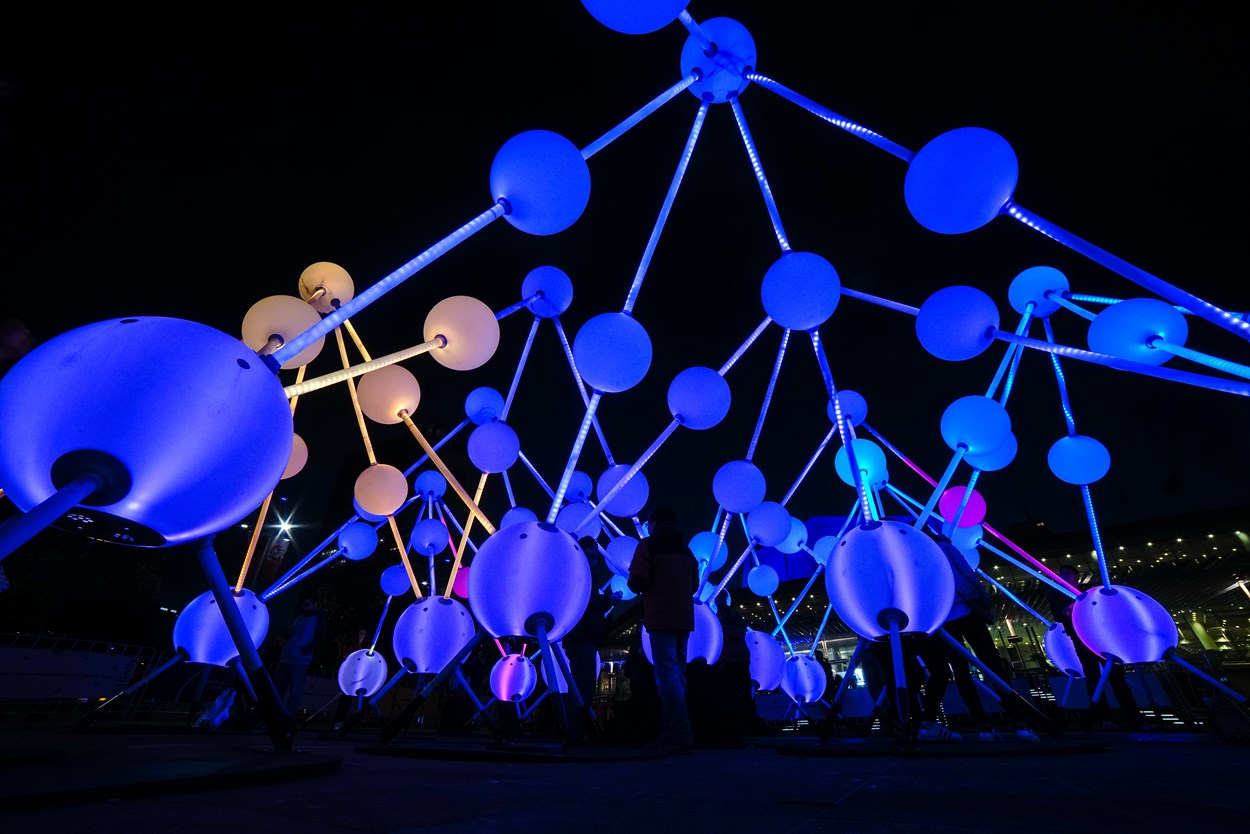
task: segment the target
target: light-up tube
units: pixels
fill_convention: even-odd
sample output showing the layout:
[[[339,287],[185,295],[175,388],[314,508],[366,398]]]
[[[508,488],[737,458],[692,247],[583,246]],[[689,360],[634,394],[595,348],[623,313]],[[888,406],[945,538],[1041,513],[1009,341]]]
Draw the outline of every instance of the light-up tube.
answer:
[[[516,367],[502,411],[498,418],[505,422],[509,413],[523,370],[526,365],[541,319],[535,316],[529,331]]]
[[[620,493],[634,476],[643,467],[680,425],[679,421],[674,418],[670,423],[643,453],[617,481],[605,495],[601,496],[597,506],[583,518],[574,532],[574,536],[581,537],[600,516],[608,503]]]
[[[989,582],[1018,606],[1023,609],[1037,619],[1048,629],[1053,623],[1024,602],[1019,596],[1012,592],[1002,584],[996,580],[983,570],[978,567],[974,569],[977,574]]]
[[[554,523],[561,508],[561,504],[587,438],[595,412],[602,397],[602,392],[594,390],[562,475],[560,483],[553,498],[553,502],[546,519],[547,523]]]
[[[782,506],[786,505],[795,492],[805,479],[831,440],[837,430],[832,425],[794,482],[785,494],[780,502]]]
[[[870,303],[914,316],[918,316],[919,308],[879,297],[864,292],[853,290],[843,285],[839,290],[841,295]]]
[[[744,342],[724,364],[717,372],[723,377],[732,368],[745,352],[758,338],[772,321],[771,317],[766,316],[764,320],[757,327]]]
[[[768,211],[775,233],[783,254],[789,252],[790,248],[773,195],[756,150],[753,139],[737,96],[733,95],[729,99],[736,121]]]
[[[765,395],[748,448],[745,459],[751,462],[770,405],[786,350],[791,332],[787,327],[783,332],[781,341],[767,386]]]
[[[1179,344],[1174,344],[1154,335],[1146,341],[1148,347],[1164,351],[1179,357],[1245,378],[1250,378],[1250,367],[1196,351]]]
[[[582,159],[588,159],[627,131],[700,78],[700,73],[695,71],[659,95],[650,102],[586,147],[581,150]]]
[[[553,321],[570,367],[576,382],[576,387],[584,405],[589,409],[589,396],[586,391],[586,385],[578,370],[572,348],[560,320],[557,316]],[[592,423],[609,466],[614,465],[614,460],[604,434],[596,416],[592,416]]]
[[[872,513],[870,507],[870,496],[857,460],[854,448],[854,435],[852,426],[843,413],[818,330],[814,329],[809,332],[814,351],[826,388],[830,400],[834,408],[834,419],[848,459],[848,465],[854,477],[856,489],[859,495],[861,512],[864,523],[872,522]]]
[[[686,28],[703,50],[706,56],[711,57],[714,53],[712,52],[714,45],[702,30],[686,9],[682,9],[677,18]]]

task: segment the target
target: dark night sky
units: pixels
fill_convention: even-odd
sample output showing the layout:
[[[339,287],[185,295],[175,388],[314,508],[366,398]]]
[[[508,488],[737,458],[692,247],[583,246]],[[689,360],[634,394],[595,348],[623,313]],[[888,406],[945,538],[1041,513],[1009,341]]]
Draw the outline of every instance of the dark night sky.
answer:
[[[296,293],[299,272],[319,259],[343,264],[362,290],[490,205],[488,170],[497,147],[521,130],[549,128],[583,147],[679,78],[680,23],[643,37],[618,34],[598,24],[576,0],[537,3],[173,4],[8,3],[0,27],[5,304],[43,339],[85,323],[127,314],[192,318],[236,335],[246,309],[265,295]],[[1142,268],[1227,309],[1244,311],[1247,73],[1244,28],[1210,4],[825,3],[692,0],[694,18],[734,17],[755,35],[759,71],[914,151],[949,128],[980,125],[1004,135],[1021,160],[1016,202]],[[1008,284],[1020,270],[1041,264],[1063,269],[1076,292],[1145,296],[1138,286],[1004,217],[970,234],[948,238],[925,230],[908,215],[902,196],[904,163],[754,86],[741,98],[792,246],[828,257],[847,286],[917,306],[936,289],[968,283],[989,292],[1009,326]],[[691,365],[720,366],[764,315],[757,288],[779,250],[727,104],[713,107],[634,312],[652,336],[656,361],[638,389],[606,397],[599,415],[617,461],[630,462],[669,422],[662,395],[676,372]],[[352,320],[374,356],[417,343],[426,311],[444,296],[469,293],[498,310],[516,301],[528,270],[556,264],[574,278],[575,301],[563,320],[570,339],[589,316],[620,309],[697,109],[685,93],[591,160],[592,200],[580,222],[561,234],[534,238],[498,221]],[[1104,523],[1250,503],[1242,399],[1069,361],[1065,366],[1079,428],[1109,446],[1114,467],[1092,490]],[[950,457],[937,428],[942,408],[961,395],[984,393],[1003,348],[961,364],[932,359],[917,344],[911,317],[845,298],[823,332],[836,384],[866,395],[870,422],[936,476]],[[1036,517],[1063,531],[1085,524],[1078,491],[1048,474],[1045,451],[1065,430],[1047,358],[1029,352],[1009,406],[1021,448],[1014,465],[980,482],[999,529]],[[730,373],[734,416],[710,432],[680,431],[646,470],[654,491],[687,510],[690,529],[712,521],[711,475],[721,463],[744,457],[782,332],[774,326]],[[794,338],[755,457],[778,501],[827,429],[824,393],[810,347]],[[525,450],[551,481],[557,479],[582,412],[551,326],[542,327],[510,417]],[[322,496],[368,463],[343,389],[306,396],[295,419],[314,460],[284,491]],[[501,349],[481,371],[454,375],[424,358],[409,364],[426,391],[418,422],[445,431],[461,419],[464,395],[481,384],[507,391],[531,318],[522,313],[503,320]],[[844,514],[854,497],[825,462],[790,504],[797,517]],[[1191,346],[1245,363],[1245,343],[1211,324],[1191,318]],[[370,427],[383,461],[405,468],[420,454],[402,426]],[[1058,340],[1083,348],[1085,322],[1065,312],[1054,317]],[[328,372],[338,361],[331,340],[309,372]],[[580,467],[596,477],[604,461],[591,443]],[[921,485],[897,463],[894,482],[916,495]],[[351,507],[329,506],[323,521],[337,527]],[[528,495],[531,481],[518,465],[513,483]],[[486,503],[504,500],[497,482]]]

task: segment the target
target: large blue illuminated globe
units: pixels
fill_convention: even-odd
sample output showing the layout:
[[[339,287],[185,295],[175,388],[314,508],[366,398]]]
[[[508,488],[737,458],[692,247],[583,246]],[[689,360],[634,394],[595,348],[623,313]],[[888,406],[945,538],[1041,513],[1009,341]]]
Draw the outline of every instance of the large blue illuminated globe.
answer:
[[[473,612],[484,629],[494,636],[538,636],[539,622],[546,622],[548,640],[557,641],[579,620],[586,608],[591,588],[591,578],[588,560],[573,535],[545,522],[534,521],[515,524],[499,529],[486,540],[473,559],[469,583],[469,597]]]
[[[561,135],[547,130],[531,130],[516,135],[507,141],[496,154],[490,170],[490,189],[496,201],[505,200],[510,210],[504,217],[511,225],[529,234],[550,235],[566,229],[580,217],[588,202],[591,184],[589,170],[578,148]]]
[[[685,0],[582,0],[583,5],[592,16],[603,25],[618,32],[634,35],[653,32],[676,20],[687,4]]]
[[[942,437],[952,452],[962,445],[966,448],[966,454],[977,456],[990,455],[1007,443],[1011,433],[1011,420],[1004,407],[993,399],[978,395],[970,395],[958,399],[949,405],[942,415],[940,426]]]
[[[652,355],[651,340],[643,326],[627,313],[605,313],[594,317],[585,323],[576,335],[573,346],[574,357],[578,370],[585,381],[598,391],[612,393],[628,390],[642,380],[650,366]]]
[[[288,400],[276,375],[241,340],[204,325],[174,318],[136,317],[92,323],[55,337],[34,349],[9,370],[0,383],[0,486],[19,509],[28,511],[93,466],[109,468],[111,487],[85,499],[72,517],[57,523],[91,537],[131,546],[152,547],[175,545],[219,531],[254,511],[279,482],[291,455],[294,433]]]
[[[992,299],[984,292],[973,287],[957,285],[944,288],[930,295],[921,306],[915,321],[916,334],[923,348],[937,358],[949,361],[962,361],[980,355],[994,342],[992,331],[999,326],[999,313]]]
[[[807,331],[823,325],[834,312],[840,299],[840,281],[837,271],[825,258],[810,252],[788,252],[773,263],[766,273],[761,286],[761,297],[766,313],[781,326],[792,330]]]
[[[240,655],[212,592],[207,591],[192,600],[179,614],[173,629],[173,646],[185,654],[189,661],[223,667]],[[267,606],[252,592],[246,589],[234,595],[234,601],[254,645],[259,647],[265,639],[270,620]]]
[[[1188,325],[1183,314],[1168,303],[1153,298],[1133,298],[1109,305],[1100,312],[1090,324],[1087,335],[1088,344],[1092,351],[1157,366],[1171,359],[1173,354],[1149,345],[1156,338],[1177,345],[1183,345],[1188,337]]]
[[[1071,636],[1067,633],[1063,623],[1053,622],[1044,635],[1043,646],[1046,657],[1057,670],[1064,674],[1074,678],[1084,678],[1083,667]]]
[[[863,475],[865,484],[869,486],[879,486],[888,478],[887,461],[884,451],[874,442],[866,438],[855,438],[852,443],[856,459],[856,465]],[[855,475],[852,471],[848,454],[845,445],[834,454],[835,473],[842,482],[851,486],[857,486]]]
[[[708,563],[705,573],[717,570],[725,564],[728,554],[728,548],[715,531],[703,531],[694,535],[688,544],[697,561]]]
[[[1160,662],[1178,643],[1178,632],[1173,618],[1163,606],[1142,592],[1121,585],[1112,585],[1108,588],[1099,587],[1086,592],[1077,598],[1072,608],[1072,622],[1079,638],[1101,658],[1112,657],[1126,664]]]
[[[907,206],[914,218],[928,230],[945,234],[960,234],[980,228],[997,216],[1012,197],[1018,179],[1018,165],[1015,153],[1004,138],[984,128],[965,127],[943,133],[926,144],[911,160],[905,180],[904,193]]]
[[[436,674],[444,669],[473,636],[476,630],[470,612],[458,601],[443,597],[426,597],[417,600],[404,610],[396,622],[392,638],[394,654],[397,661],[412,674]]]

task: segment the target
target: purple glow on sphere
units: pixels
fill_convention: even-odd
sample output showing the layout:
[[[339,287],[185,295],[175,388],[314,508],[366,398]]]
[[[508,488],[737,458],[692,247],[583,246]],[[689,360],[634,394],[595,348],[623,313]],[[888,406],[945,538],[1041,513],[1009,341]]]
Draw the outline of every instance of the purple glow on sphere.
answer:
[[[1055,621],[1047,630],[1044,636],[1043,645],[1046,656],[1053,666],[1062,673],[1075,678],[1084,678],[1083,668],[1072,638],[1067,632],[1063,624]]]
[[[347,696],[371,696],[381,689],[388,676],[388,666],[380,652],[362,649],[351,653],[344,659],[339,668],[337,678],[340,691]]]
[[[393,649],[397,661],[411,672],[418,674],[437,674],[446,666],[474,635],[476,629],[470,612],[458,601],[441,597],[425,597],[414,602],[401,614],[395,625],[393,636]]]
[[[184,651],[192,662],[224,667],[239,654],[211,591],[205,591],[186,606],[179,615],[173,628],[173,643],[175,648]],[[269,624],[269,613],[264,603],[252,591],[244,590],[233,597],[254,645],[258,646],[264,641]]]
[[[528,658],[519,654],[509,654],[500,658],[493,666],[490,675],[490,686],[493,695],[502,702],[518,702],[527,699],[535,690],[538,678],[534,663]]]
[[[826,684],[826,676],[818,661],[808,654],[790,656],[785,662],[780,688],[794,700],[804,704],[817,702],[824,695]]]
[[[1076,599],[1072,613],[1072,621],[1078,637],[1101,658],[1113,657],[1126,664],[1160,662],[1168,652],[1178,645],[1178,632],[1173,618],[1163,606],[1142,592],[1124,586],[1112,585],[1108,588],[1099,587],[1086,592]]]

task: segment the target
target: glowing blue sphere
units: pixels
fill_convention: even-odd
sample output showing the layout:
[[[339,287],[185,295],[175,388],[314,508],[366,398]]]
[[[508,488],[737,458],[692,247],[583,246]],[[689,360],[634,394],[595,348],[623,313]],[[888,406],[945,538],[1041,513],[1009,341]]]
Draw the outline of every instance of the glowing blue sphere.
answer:
[[[572,535],[550,524],[535,521],[520,523],[496,530],[477,551],[469,581],[469,599],[474,613],[482,627],[495,637],[514,636],[537,636],[539,620],[547,622],[547,639],[557,641],[580,619],[588,603],[591,586],[591,576],[587,558]]]
[[[504,514],[499,523],[499,527],[505,527],[522,522],[531,521],[537,521],[537,515],[532,511],[523,507],[513,507]]]
[[[757,54],[753,38],[741,24],[731,19],[720,17],[702,21],[700,27],[707,38],[715,44],[716,52],[709,56],[704,50],[698,39],[691,35],[685,42],[681,55],[681,70],[683,77],[699,70],[700,79],[689,86],[688,90],[699,99],[722,103],[728,101],[730,97],[741,93],[750,83],[744,74],[757,65]]]
[[[615,516],[632,517],[636,515],[645,507],[649,497],[649,483],[640,471],[636,471],[616,495],[603,506],[605,511]],[[606,495],[616,486],[631,468],[628,464],[616,464],[605,470],[598,480],[596,486],[596,493],[601,504]]]
[[[1168,652],[1178,646],[1178,632],[1173,618],[1163,606],[1142,592],[1121,585],[1112,585],[1108,588],[1099,587],[1081,594],[1075,601],[1072,612],[1072,622],[1079,638],[1092,650],[1102,658],[1112,657],[1125,664],[1161,662]]]
[[[853,443],[857,466],[864,474],[865,483],[870,486],[879,486],[888,479],[887,462],[884,451],[874,441],[864,438],[854,438]],[[856,486],[856,482],[845,446],[839,448],[834,457],[835,472],[841,481],[851,486]]]
[[[388,678],[388,667],[385,659],[380,652],[367,649],[360,649],[349,654],[341,663],[337,675],[337,679],[340,690],[344,695],[369,697],[379,691]]]
[[[717,546],[719,537],[716,532],[703,531],[693,536],[688,545],[699,563],[707,562],[708,566],[705,572],[708,573],[717,570],[725,564],[728,554],[728,547],[721,541],[718,550]]]
[[[719,619],[709,605],[699,601],[694,604],[694,628],[687,641],[687,663],[703,658],[709,665],[714,665],[718,660],[723,647],[723,631]],[[645,627],[641,625],[642,642],[645,655],[650,662],[654,662],[652,652],[650,637]]]
[[[794,700],[803,704],[813,703],[821,699],[824,694],[827,682],[824,670],[819,662],[809,655],[803,654],[790,656],[785,662],[781,684],[781,689]]]
[[[592,318],[583,325],[574,339],[573,350],[575,362],[583,379],[598,391],[612,393],[630,389],[642,380],[651,364],[652,350],[650,338],[643,326],[627,313],[604,313]]]
[[[610,594],[624,601],[632,600],[637,595],[632,590],[628,588],[627,580],[627,576],[623,575],[614,575],[610,581],[609,586],[609,590]]]
[[[1084,678],[1083,667],[1072,637],[1067,633],[1063,623],[1053,622],[1044,635],[1043,646],[1046,657],[1057,670],[1064,674],[1074,678]]]
[[[522,284],[522,298],[527,299],[540,292],[541,297],[526,303],[527,308],[538,318],[554,318],[564,313],[571,304],[573,296],[573,287],[571,281],[565,272],[554,266],[540,266],[528,273]]]
[[[445,495],[448,484],[443,475],[436,470],[426,470],[418,475],[413,481],[413,491],[415,496],[428,501],[441,498]]]
[[[1052,445],[1048,453],[1047,460],[1050,469],[1055,476],[1066,483],[1077,485],[1088,485],[1101,479],[1109,470],[1111,461],[1109,452],[1103,444],[1094,438],[1083,435],[1071,435],[1061,438]]]
[[[278,377],[239,339],[204,325],[172,318],[138,317],[91,323],[40,344],[8,370],[0,384],[0,486],[19,509],[26,512],[87,471],[104,469],[108,485],[82,501],[74,516],[91,520],[81,523],[68,518],[58,522],[93,538],[136,547],[172,546],[217,532],[253,512],[279,482],[290,458],[294,437],[289,404]]]
[[[446,549],[449,544],[449,529],[439,518],[426,518],[417,522],[414,527],[409,539],[409,547],[419,554],[427,557],[436,555]]]
[[[765,547],[771,547],[783,541],[790,532],[790,515],[783,506],[776,502],[764,501],[751,510],[747,517],[747,527],[756,543]]]
[[[534,691],[537,685],[538,675],[533,663],[529,658],[519,654],[509,654],[500,658],[493,666],[490,675],[490,687],[493,695],[502,702],[520,702],[528,698]]]
[[[747,583],[751,591],[760,597],[766,597],[775,593],[779,585],[779,577],[776,570],[769,565],[763,564],[754,567],[748,572]]]
[[[766,492],[766,482],[763,474],[751,461],[739,460],[727,463],[719,468],[713,479],[713,492],[717,501],[727,512],[736,513],[748,512],[763,502]]]
[[[728,383],[721,374],[711,368],[696,366],[682,371],[674,379],[668,389],[667,401],[670,414],[685,427],[697,430],[702,430],[718,425],[727,414],[731,403],[731,393]]]
[[[470,392],[465,401],[465,413],[467,418],[477,425],[483,425],[502,418],[505,405],[504,396],[494,388],[486,387],[479,387]]]
[[[412,587],[406,568],[402,564],[389,566],[382,573],[379,580],[381,589],[389,596],[401,596],[410,591]]]
[[[817,540],[810,548],[810,554],[819,566],[826,566],[834,548],[839,540],[837,536],[824,536]]]
[[[999,313],[992,299],[984,292],[973,287],[957,285],[944,288],[930,295],[921,306],[915,320],[916,336],[926,351],[937,358],[949,361],[962,361],[978,356],[993,344],[992,331],[999,326]]]
[[[849,419],[852,426],[858,426],[865,421],[868,411],[868,406],[864,397],[853,390],[840,390],[837,395],[837,405],[841,410],[844,419]],[[831,422],[836,424],[837,414],[832,399],[827,405],[827,414]]]
[[[1062,306],[1049,295],[1053,294],[1062,297],[1069,289],[1069,282],[1065,275],[1056,269],[1044,265],[1027,269],[1019,273],[1013,280],[1009,288],[1008,299],[1011,306],[1018,313],[1023,315],[1030,301],[1034,304],[1032,315],[1036,318],[1047,318]]]
[[[603,549],[605,560],[613,573],[621,577],[627,577],[634,553],[639,543],[638,539],[626,535],[622,535],[614,539]]]
[[[1088,344],[1092,351],[1157,366],[1166,363],[1174,355],[1149,344],[1156,338],[1178,345],[1183,345],[1188,337],[1188,326],[1184,315],[1168,303],[1153,298],[1133,298],[1110,305],[1103,309],[1090,324],[1087,335]]]
[[[396,622],[392,638],[394,654],[398,662],[412,674],[436,674],[444,669],[476,633],[473,618],[465,607],[457,601],[446,597],[432,596],[417,600],[404,610]]]
[[[583,502],[588,500],[592,494],[593,484],[589,475],[580,471],[573,471],[570,476],[565,493],[565,500],[572,502]]]
[[[1015,153],[1004,138],[984,128],[965,127],[943,133],[926,144],[911,160],[904,184],[905,201],[913,217],[925,228],[942,234],[960,234],[980,228],[996,217],[1011,198],[1018,179],[1018,165]]]
[[[950,563],[938,545],[925,534],[899,522],[885,520],[852,528],[842,538],[830,557],[825,575],[827,592],[834,609],[843,622],[860,636],[870,640],[880,639],[890,634],[889,623],[891,617],[899,621],[899,631],[931,633],[944,622],[954,601],[954,581]]]
[[[686,0],[582,0],[583,5],[591,15],[603,25],[617,32],[634,35],[653,32],[676,20],[686,5]]]
[[[517,462],[520,452],[519,439],[513,429],[503,422],[497,420],[477,426],[470,435],[467,449],[470,459],[477,468],[486,473],[497,473],[504,472]]]
[[[751,678],[759,691],[771,691],[780,688],[785,669],[786,658],[784,648],[776,639],[766,632],[748,630],[745,637],[750,657],[749,665]]]
[[[824,257],[808,252],[789,252],[781,256],[767,271],[761,286],[761,298],[766,312],[772,319],[785,328],[802,331],[809,331],[825,323],[834,312],[840,299],[840,279],[834,267]]]
[[[1002,446],[992,452],[981,455],[965,455],[964,460],[972,467],[982,472],[997,471],[1006,467],[1014,460],[1018,450],[1018,442],[1014,433],[1010,433]]]
[[[589,170],[578,148],[560,134],[544,130],[530,130],[516,135],[503,144],[493,160],[490,172],[490,188],[495,201],[505,200],[509,209],[504,218],[517,229],[533,235],[550,235],[566,229],[580,217],[588,202],[591,184]]]
[[[211,591],[207,591],[192,600],[178,615],[173,630],[173,644],[176,650],[184,652],[190,662],[224,667],[240,655]],[[246,589],[234,595],[234,601],[254,645],[259,647],[265,639],[270,620],[267,606],[252,592]]]
[[[803,522],[796,518],[790,517],[790,528],[785,538],[774,546],[777,550],[788,555],[798,553],[806,543],[808,534],[806,527]]]
[[[970,395],[958,399],[949,405],[942,415],[940,427],[944,441],[953,452],[961,445],[966,446],[966,454],[981,456],[991,454],[1003,446],[1011,435],[1011,420],[1004,407],[989,397],[977,395]]]
[[[580,525],[589,515],[595,511],[595,507],[588,502],[566,504],[559,512],[554,524],[560,529],[572,533],[576,533],[578,537],[587,536],[597,538],[604,531],[600,516],[585,529],[579,530]]]
[[[337,536],[337,544],[343,556],[353,561],[363,560],[371,555],[376,549],[379,539],[376,531],[370,523],[359,521],[348,524]]]

